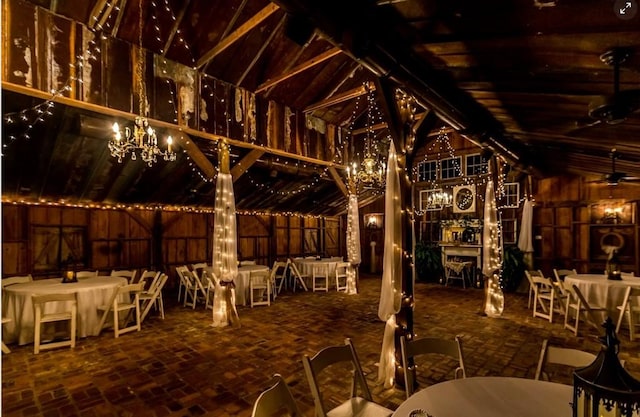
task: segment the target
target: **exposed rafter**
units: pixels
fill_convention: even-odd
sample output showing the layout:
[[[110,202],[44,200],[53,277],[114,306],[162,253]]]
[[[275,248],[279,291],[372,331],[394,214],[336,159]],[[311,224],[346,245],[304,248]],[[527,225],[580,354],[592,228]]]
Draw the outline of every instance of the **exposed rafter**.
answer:
[[[182,7],[178,13],[175,20],[168,37],[164,45],[162,50],[160,51],[162,56],[166,56],[166,54],[170,47],[184,17],[186,11],[189,6],[191,0],[185,0]]]
[[[264,150],[258,149],[253,149],[245,156],[232,168],[230,172],[232,176],[234,183],[265,153]]]
[[[358,87],[342,93],[333,96],[316,103],[307,106],[304,110],[305,113],[312,112],[319,109],[332,106],[339,103],[353,99],[366,94],[367,92],[367,87],[363,86]],[[370,91],[375,91],[375,87],[372,83],[368,87]]]
[[[288,79],[333,57],[341,53],[341,49],[334,47],[315,57],[295,67],[283,74],[267,81],[261,85],[256,89],[256,93],[262,92]]]
[[[274,13],[279,10],[278,6],[272,3],[271,3],[264,8],[237,29],[226,37],[221,40],[218,44],[208,51],[198,60],[196,65],[199,70],[210,61],[233,44],[242,37]]]
[[[338,173],[335,167],[329,167],[328,172],[335,182],[338,187],[345,197],[348,197],[349,193],[347,187],[342,178]]]
[[[254,57],[249,65],[248,64],[240,78],[236,81],[236,85],[241,85],[245,78],[253,68],[275,36],[281,29],[286,19],[284,14],[273,31],[272,30],[268,37],[262,45],[259,50]]]
[[[180,146],[185,149],[188,155],[204,175],[209,179],[213,178],[216,173],[216,169],[207,157],[202,152],[195,142],[184,132],[173,129],[167,131]]]

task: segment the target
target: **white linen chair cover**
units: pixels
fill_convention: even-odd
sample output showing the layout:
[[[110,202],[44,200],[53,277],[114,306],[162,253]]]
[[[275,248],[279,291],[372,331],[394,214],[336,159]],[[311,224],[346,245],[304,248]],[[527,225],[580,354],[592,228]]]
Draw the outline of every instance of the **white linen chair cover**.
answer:
[[[454,378],[457,379],[459,374],[463,378],[467,377],[464,365],[464,358],[461,339],[458,335],[452,340],[433,337],[415,338],[407,340],[406,336],[401,336],[401,350],[402,364],[404,376],[406,398],[409,398],[414,392],[415,384],[413,367],[415,366],[411,360],[416,356],[426,354],[445,355],[458,361],[458,365],[454,372]]]
[[[302,360],[306,376],[314,401],[317,417],[334,416],[347,416],[387,417],[391,415],[392,411],[374,402],[371,395],[354,346],[351,339],[346,339],[344,345],[338,346],[331,346],[324,348],[311,357],[304,355]],[[350,364],[353,374],[353,379],[350,398],[331,410],[327,410],[318,382],[324,379],[319,375],[328,367],[339,363]],[[347,391],[344,386],[341,391]]]
[[[595,359],[596,355],[591,353],[575,349],[558,347],[549,345],[548,338],[543,341],[535,376],[536,381],[542,379],[549,381],[549,376],[545,370],[548,364],[552,364],[568,366],[574,368],[582,367],[590,365]]]
[[[32,302],[34,310],[34,354],[38,354],[41,350],[67,346],[74,348],[76,343],[77,325],[77,298],[76,293],[67,293],[63,294],[58,294],[32,295]],[[58,321],[70,321],[69,340],[56,341],[43,344],[41,341],[42,324],[45,323],[57,322]],[[47,303],[65,303],[66,310],[61,312],[47,313]]]
[[[616,307],[619,311],[619,318],[616,327],[616,333],[619,334],[624,317],[627,317],[628,321],[630,341],[633,341],[635,337],[635,328],[640,326],[640,287],[636,287],[628,286],[621,305]]]

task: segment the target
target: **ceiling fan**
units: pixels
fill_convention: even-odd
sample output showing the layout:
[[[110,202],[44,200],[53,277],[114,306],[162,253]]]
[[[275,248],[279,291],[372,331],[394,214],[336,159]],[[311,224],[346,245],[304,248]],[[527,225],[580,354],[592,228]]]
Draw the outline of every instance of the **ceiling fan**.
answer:
[[[609,154],[611,161],[611,172],[604,175],[602,179],[591,182],[598,183],[603,183],[609,186],[616,186],[620,183],[633,183],[638,182],[640,185],[640,177],[630,176],[622,172],[616,171],[615,161],[621,156],[614,147]]]
[[[573,130],[582,129],[604,123],[611,125],[622,123],[633,113],[640,110],[640,90],[636,89],[624,90],[620,91],[620,65],[624,63],[628,59],[632,52],[630,48],[613,48],[600,55],[600,60],[608,65],[612,66],[614,70],[614,86],[613,94],[599,96],[589,103],[588,112],[589,118],[581,121],[577,121]]]

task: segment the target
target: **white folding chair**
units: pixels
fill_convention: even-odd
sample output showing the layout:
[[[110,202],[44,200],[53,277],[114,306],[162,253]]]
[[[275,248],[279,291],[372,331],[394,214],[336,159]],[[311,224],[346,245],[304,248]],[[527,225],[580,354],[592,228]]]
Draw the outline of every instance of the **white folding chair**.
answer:
[[[554,268],[553,271],[555,280],[559,282],[564,280],[565,277],[569,275],[573,275],[577,274],[577,273],[576,269],[558,269]]]
[[[312,288],[313,292],[318,291],[323,291],[328,292],[329,286],[329,269],[327,263],[323,263],[321,264],[314,264],[312,268]]]
[[[122,334],[134,331],[141,331],[140,293],[144,290],[144,282],[139,282],[135,284],[129,284],[118,287],[111,297],[109,304],[98,307],[98,311],[103,311],[99,329],[101,332],[110,313],[112,314],[112,328],[114,332],[114,338],[118,338]],[[120,313],[126,313],[124,316]]]
[[[11,351],[8,347],[4,342],[5,341],[0,341],[1,345],[2,352],[6,354],[10,353]],[[12,321],[10,318],[4,318],[3,316],[2,320],[2,324],[8,323]]]
[[[139,279],[138,282],[143,282],[144,284],[144,289],[147,290],[152,287],[159,278],[160,274],[160,271],[156,271],[144,270]]]
[[[58,294],[32,295],[32,302],[34,310],[34,354],[38,354],[41,350],[66,346],[75,347],[77,327],[77,300],[76,293],[65,293],[63,294]],[[42,324],[56,322],[69,320],[70,324],[69,340],[56,341],[47,343],[41,343],[42,329]],[[47,303],[64,303],[65,307],[64,311],[47,312]]]
[[[575,284],[570,288],[566,286],[569,295],[566,302],[566,310],[564,328],[568,329],[577,335],[579,326],[580,316],[582,314],[587,322],[590,323],[599,333],[600,329],[596,313],[599,313],[603,315],[603,319],[600,323],[604,322],[604,316],[608,315],[606,306],[593,305],[589,304],[584,296]],[[568,321],[575,320],[573,324]]]
[[[354,346],[350,339],[346,339],[345,344],[340,346],[329,346],[319,351],[311,358],[307,355],[303,355],[303,363],[307,380],[313,396],[317,417],[336,416],[389,417],[393,411],[374,402],[371,395]],[[349,398],[336,407],[330,410],[327,409],[319,386],[319,381],[334,381],[320,375],[330,365],[341,366],[336,364],[347,365],[353,376],[353,380],[351,384],[351,394]],[[331,392],[346,392],[347,387],[341,387],[340,391],[332,387]],[[358,386],[360,387],[359,392],[358,396]]]
[[[164,311],[164,305],[162,295],[162,291],[168,279],[168,274],[161,273],[158,279],[154,281],[149,289],[145,290],[140,293],[140,298],[142,313],[141,318],[142,322],[148,314],[152,306],[155,306],[161,317],[164,321],[165,316]]]
[[[619,334],[622,323],[625,315],[628,319],[630,341],[633,341],[635,337],[635,328],[640,326],[640,321],[638,318],[640,315],[640,287],[636,287],[628,286],[625,293],[622,304],[616,308],[619,310],[619,317],[617,322],[616,331]]]
[[[551,322],[553,321],[554,302],[556,291],[555,287],[549,279],[544,277],[531,276],[530,281],[534,291],[533,312],[533,317],[539,317],[544,318]]]
[[[346,293],[347,287],[347,275],[348,269],[352,265],[348,262],[338,262],[336,265],[335,277],[336,281],[336,291],[345,291]]]
[[[25,283],[33,281],[32,275],[28,274],[30,275],[22,276],[17,276],[6,278],[1,279],[1,284],[2,288],[3,288],[10,285],[22,283]]]
[[[534,288],[535,286],[531,279],[532,276],[544,277],[544,275],[541,270],[525,270],[525,276],[526,276],[529,283],[529,287],[528,302],[527,308],[531,308],[531,304],[534,298]]]
[[[547,338],[543,342],[541,351],[536,371],[535,378],[537,380],[543,379],[549,381],[549,376],[545,369],[549,364],[568,366],[574,368],[582,367],[590,365],[595,359],[596,355],[591,353],[575,349],[550,346]]]
[[[415,356],[426,354],[432,354],[440,357],[445,356],[456,360],[458,365],[454,372],[454,378],[457,379],[459,375],[463,378],[467,377],[464,365],[464,359],[461,340],[458,335],[452,340],[432,337],[416,338],[409,340],[403,335],[401,338],[401,354],[404,377],[406,398],[409,398],[413,393],[415,389],[416,383],[414,379],[414,365],[413,360]]]
[[[270,305],[271,295],[271,284],[270,275],[268,270],[261,270],[259,271],[250,271],[250,278],[249,288],[250,294],[250,304],[252,308],[259,305]]]
[[[295,292],[296,287],[297,283],[299,283],[305,291],[309,291],[305,283],[305,279],[309,279],[309,277],[310,276],[301,274],[296,265],[294,262],[290,261],[289,264],[290,271],[293,276],[293,291]]]
[[[129,284],[134,283],[134,281],[137,271],[135,270],[112,270],[110,276],[113,277],[122,277],[126,278]]]
[[[191,306],[194,310],[197,302],[198,287],[193,274],[188,268],[187,266],[180,266],[176,267],[176,271],[181,278],[181,280],[184,284],[185,288],[183,303],[183,307]]]
[[[284,283],[286,289],[287,274],[289,267],[289,259],[285,262],[274,261],[271,271],[271,279],[273,291],[273,299],[275,300],[277,294],[281,292]]]
[[[275,384],[260,394],[256,400],[252,412],[251,417],[271,417],[275,415],[281,416],[298,417],[304,417],[299,409],[294,398],[289,389],[283,377],[278,374],[274,374]]]
[[[99,272],[98,270],[92,271],[87,271],[80,271],[76,272],[76,279],[81,280],[79,279],[83,279],[97,277]]]
[[[215,295],[216,286],[219,285],[219,282],[211,267],[208,267],[203,269],[202,275],[203,279],[203,283],[206,289],[205,302],[205,309],[213,309],[213,303]]]

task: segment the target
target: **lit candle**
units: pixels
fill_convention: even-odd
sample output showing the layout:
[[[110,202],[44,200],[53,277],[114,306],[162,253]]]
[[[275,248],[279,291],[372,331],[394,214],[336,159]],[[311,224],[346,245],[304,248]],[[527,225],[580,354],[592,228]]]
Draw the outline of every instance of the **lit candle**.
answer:
[[[168,152],[171,153],[171,149],[172,141],[173,141],[171,136],[170,135],[167,139],[168,148]]]

